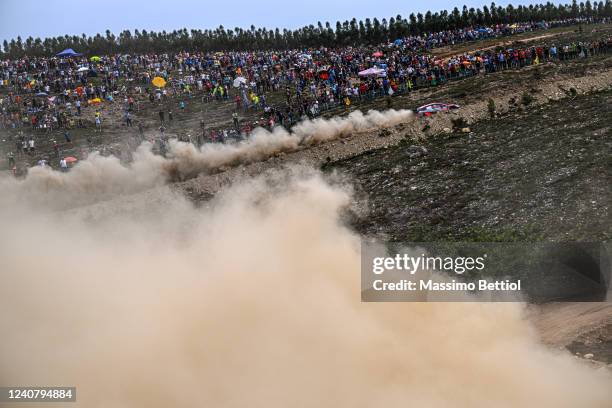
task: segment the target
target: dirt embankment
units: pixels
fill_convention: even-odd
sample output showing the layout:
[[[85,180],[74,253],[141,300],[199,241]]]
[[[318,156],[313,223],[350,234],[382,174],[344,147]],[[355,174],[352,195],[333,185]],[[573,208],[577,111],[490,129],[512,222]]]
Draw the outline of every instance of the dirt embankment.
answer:
[[[461,108],[453,113],[436,115],[428,119],[419,119],[377,132],[367,132],[350,135],[341,139],[301,149],[296,152],[276,155],[263,162],[253,163],[225,169],[217,174],[202,174],[196,179],[181,183],[180,187],[185,189],[196,197],[212,194],[222,186],[237,178],[258,174],[270,168],[281,166],[288,163],[301,163],[317,167],[373,150],[389,148],[404,140],[424,140],[436,134],[451,131],[455,119],[462,118],[468,127],[475,122],[489,118],[488,99],[494,99],[497,115],[521,109],[521,96],[526,92],[532,96],[529,109],[558,100],[609,88],[612,84],[612,69],[606,66],[598,65],[593,71],[581,72],[577,78],[575,73],[551,71],[538,75],[538,80],[533,80],[534,70],[528,69],[518,72],[504,72],[481,78],[474,78],[452,84],[443,89],[428,89],[415,92],[394,100],[393,108],[413,108],[420,104],[436,100],[461,103]],[[486,88],[482,88],[482,81],[490,81]],[[466,95],[463,89],[474,90]],[[375,105],[367,108],[381,108]]]
[[[506,240],[554,240],[561,241],[609,239],[612,229],[609,204],[612,200],[609,186],[612,181],[610,126],[612,91],[605,91],[554,102],[548,105],[530,106],[523,112],[514,111],[503,116],[474,123],[469,132],[445,133],[419,140],[406,140],[399,144],[346,159],[329,166],[350,176],[364,204],[366,215],[356,221],[357,228],[366,235],[384,236],[395,240],[417,242],[445,239],[491,241]]]
[[[543,343],[550,346],[568,350],[576,356],[597,367],[607,366],[612,370],[612,303],[553,303],[545,305],[532,306],[527,314],[537,329]]]

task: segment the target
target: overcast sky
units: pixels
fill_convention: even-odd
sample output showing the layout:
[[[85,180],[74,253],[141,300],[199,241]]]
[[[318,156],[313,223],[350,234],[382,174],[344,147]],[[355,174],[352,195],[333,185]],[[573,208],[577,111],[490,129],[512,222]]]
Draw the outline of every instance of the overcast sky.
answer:
[[[0,40],[16,38],[19,34],[24,40],[29,36],[45,38],[49,36],[104,33],[108,29],[116,34],[125,29],[165,30],[170,31],[181,28],[215,28],[222,24],[226,28],[258,26],[269,28],[297,28],[305,25],[328,21],[335,27],[335,21],[349,20],[354,17],[359,20],[368,17],[388,18],[400,14],[405,18],[412,12],[438,11],[444,9],[450,10],[456,6],[461,9],[464,4],[470,7],[481,7],[492,2],[468,0],[461,2],[446,0],[411,1],[403,0],[236,0],[167,0],[163,1],[115,0],[92,1],[88,0],[0,0]],[[546,3],[543,1],[496,1],[496,5]]]

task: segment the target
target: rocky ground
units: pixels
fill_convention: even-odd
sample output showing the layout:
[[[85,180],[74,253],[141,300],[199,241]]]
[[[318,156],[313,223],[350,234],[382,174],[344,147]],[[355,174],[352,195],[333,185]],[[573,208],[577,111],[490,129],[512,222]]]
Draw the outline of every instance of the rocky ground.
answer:
[[[612,225],[610,206],[612,202],[611,121],[612,91],[607,90],[538,106],[527,105],[498,117],[475,122],[466,133],[458,130],[418,139],[408,138],[393,146],[368,152],[329,164],[326,168],[350,174],[362,202],[368,205],[367,215],[355,221],[356,228],[363,234],[381,236],[400,241],[427,241],[445,239],[496,241],[540,239],[568,241],[581,240],[605,241],[611,239]]]

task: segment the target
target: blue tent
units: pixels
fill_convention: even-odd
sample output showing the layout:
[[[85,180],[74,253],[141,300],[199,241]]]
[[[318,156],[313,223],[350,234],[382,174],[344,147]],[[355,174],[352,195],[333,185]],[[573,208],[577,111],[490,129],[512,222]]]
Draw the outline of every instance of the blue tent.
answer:
[[[57,54],[56,55],[56,56],[61,57],[65,57],[82,56],[82,54],[80,53],[76,53],[73,49],[69,48],[68,48]]]

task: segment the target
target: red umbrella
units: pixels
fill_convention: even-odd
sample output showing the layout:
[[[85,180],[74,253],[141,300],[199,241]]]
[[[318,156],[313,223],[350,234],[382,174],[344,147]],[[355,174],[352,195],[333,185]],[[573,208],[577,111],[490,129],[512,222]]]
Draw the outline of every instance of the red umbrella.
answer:
[[[383,53],[379,51],[377,51],[373,53],[372,56],[375,57],[382,57],[383,55]]]
[[[68,156],[70,157],[65,157],[64,160],[69,164],[74,163],[78,161],[78,159],[72,156]]]

